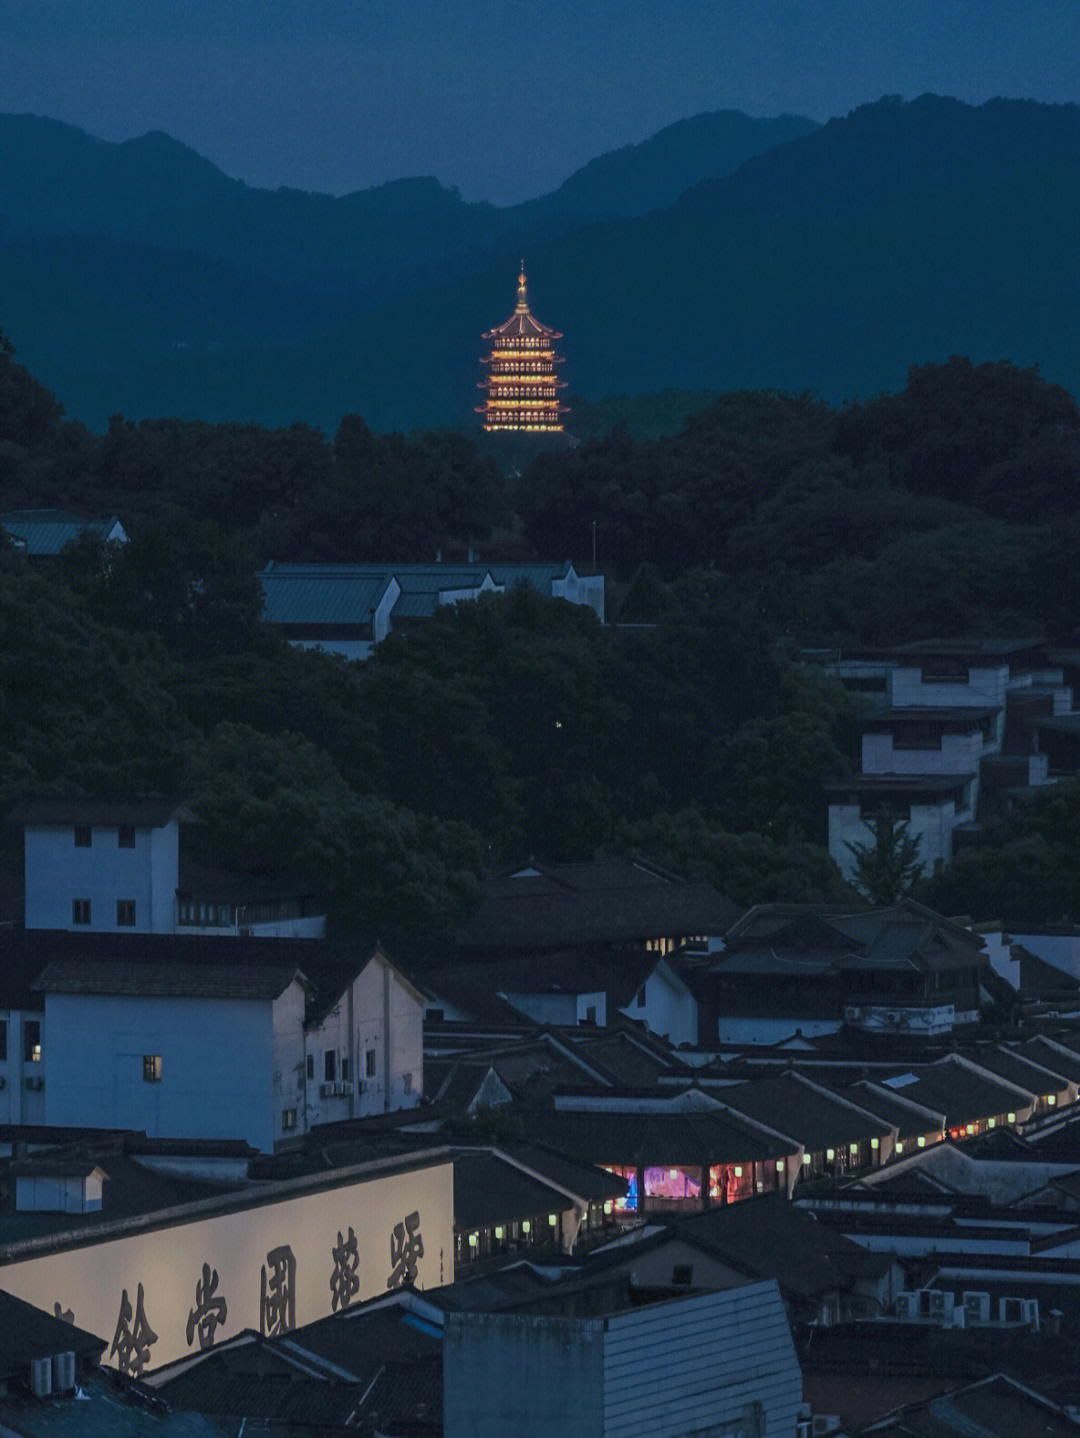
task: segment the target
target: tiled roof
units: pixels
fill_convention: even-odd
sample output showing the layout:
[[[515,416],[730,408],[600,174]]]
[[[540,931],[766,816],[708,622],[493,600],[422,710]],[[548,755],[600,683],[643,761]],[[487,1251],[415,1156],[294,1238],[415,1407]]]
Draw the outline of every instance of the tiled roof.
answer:
[[[0,1289],[0,1379],[25,1379],[32,1361],[66,1351],[73,1351],[80,1357],[99,1358],[107,1345],[107,1341],[53,1316]]]
[[[458,1230],[475,1229],[494,1223],[514,1221],[542,1213],[560,1212],[572,1206],[566,1194],[527,1174],[508,1161],[487,1150],[461,1150],[454,1154],[454,1223]]]
[[[162,798],[138,798],[102,799],[79,797],[65,798],[28,796],[17,802],[10,817],[12,822],[28,827],[84,826],[110,828],[131,827],[136,829],[162,827],[175,819],[184,822],[197,822],[195,817],[179,800]]]
[[[340,998],[352,981],[381,952],[375,943],[361,940],[333,942],[302,939],[148,934],[77,933],[72,931],[28,930],[0,927],[0,995],[5,995],[9,972],[20,976],[12,997],[33,999],[32,991],[41,987],[34,979],[54,963],[63,966],[64,982],[78,983],[77,975],[67,970],[85,970],[88,965],[123,971],[155,968],[165,971],[161,983],[167,987],[169,970],[195,971],[187,981],[194,991],[212,983],[213,970],[234,970],[237,988],[248,982],[258,991],[271,987],[284,975],[279,994],[294,973],[302,972],[307,993],[307,1022],[318,1023]],[[102,976],[100,983],[139,983],[137,974],[111,980]],[[207,977],[201,979],[197,971],[206,971]],[[29,1007],[29,1002],[11,1006]]]
[[[267,1000],[276,998],[297,978],[304,982],[303,976],[295,965],[281,964],[258,967],[247,965],[171,964],[74,961],[51,963],[40,975],[35,986],[40,992],[109,996],[209,998]]]
[[[389,573],[376,576],[357,576],[348,566],[296,565],[264,569],[260,575],[265,597],[263,620],[273,624],[334,624],[355,626],[369,624],[386,591],[390,578]]]
[[[952,1059],[916,1068],[916,1082],[907,1085],[900,1091],[902,1096],[935,1112],[944,1113],[948,1126],[976,1121],[1025,1108],[1025,1101],[1021,1094],[1004,1083],[975,1072]]]
[[[95,534],[105,541],[111,538],[123,540],[126,536],[118,518],[114,516],[104,521],[86,521],[59,510],[28,510],[0,513],[0,528],[8,534],[25,553],[37,556],[58,555],[67,544],[77,540],[85,533]]]
[[[871,1137],[884,1137],[892,1131],[888,1121],[871,1117],[874,1105],[864,1102],[860,1113],[853,1106],[858,1099],[843,1100],[806,1083],[792,1073],[773,1078],[762,1078],[731,1088],[723,1088],[717,1095],[724,1104],[754,1120],[793,1137],[809,1151],[816,1152],[828,1146],[868,1141]]]
[[[590,1162],[620,1166],[693,1166],[751,1162],[788,1157],[794,1150],[791,1143],[773,1137],[738,1116],[720,1111],[677,1112],[605,1111],[580,1112],[561,1110],[531,1110],[525,1115],[526,1128],[532,1138]]]
[[[263,620],[274,624],[355,626],[368,624],[394,580],[401,590],[392,607],[392,619],[428,617],[438,608],[441,594],[478,589],[489,575],[496,588],[508,590],[518,583],[525,583],[550,597],[553,584],[567,575],[570,566],[567,562],[525,565],[491,564],[458,565],[454,564],[411,565],[386,563],[330,564],[268,564],[260,573],[265,599]]]
[[[564,949],[598,943],[630,945],[661,936],[674,938],[724,933],[740,914],[736,906],[708,884],[682,882],[630,861],[603,861],[591,864],[537,866],[488,882],[482,888],[479,906],[462,940],[465,949]]]

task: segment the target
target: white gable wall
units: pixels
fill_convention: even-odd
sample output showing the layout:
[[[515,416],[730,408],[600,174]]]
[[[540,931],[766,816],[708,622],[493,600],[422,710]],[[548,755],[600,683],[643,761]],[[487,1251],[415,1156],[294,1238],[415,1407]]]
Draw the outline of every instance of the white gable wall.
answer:
[[[314,1079],[308,1082],[307,1124],[416,1107],[423,1090],[423,999],[385,960],[375,955],[319,1026],[308,1030],[306,1037],[307,1053],[313,1056]],[[327,1051],[334,1052],[335,1083],[344,1092],[325,1093]],[[348,1079],[341,1080],[342,1058],[348,1060]]]
[[[698,1018],[697,1003],[693,996],[665,963],[661,962],[649,975],[642,987],[627,1006],[619,1011],[628,1017],[644,1022],[651,1032],[666,1038],[675,1046],[684,1043],[696,1045],[698,1041]]]
[[[45,1006],[44,1047],[46,1055],[45,1122],[51,1125],[116,1127],[143,1130],[150,1136],[244,1139],[262,1151],[271,1151],[279,1121],[272,1091],[274,1004],[271,1000],[88,995],[48,993]],[[144,1056],[161,1056],[161,1081],[144,1079]]]

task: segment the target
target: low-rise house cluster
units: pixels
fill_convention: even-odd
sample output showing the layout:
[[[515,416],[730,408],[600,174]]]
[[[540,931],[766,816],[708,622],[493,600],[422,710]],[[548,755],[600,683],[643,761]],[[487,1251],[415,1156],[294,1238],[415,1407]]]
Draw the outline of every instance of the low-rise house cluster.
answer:
[[[864,721],[858,773],[829,786],[829,852],[846,878],[854,875],[858,849],[875,847],[874,822],[883,815],[902,821],[918,845],[918,858],[928,873],[952,858],[956,844],[977,835],[980,823],[1030,790],[1053,782],[1059,772],[1077,772],[1080,760],[1075,738],[1080,717],[1073,713],[1076,656],[1032,640],[939,640],[913,642],[874,654],[813,656],[854,690],[877,704],[877,711]]]
[[[271,561],[260,574],[265,600],[263,621],[296,646],[318,648],[352,659],[366,659],[390,632],[427,620],[443,606],[511,590],[516,584],[525,584],[546,596],[593,609],[602,624],[605,616],[605,582],[603,574],[579,575],[572,564],[437,564],[429,565],[382,563],[328,564],[288,564]]]

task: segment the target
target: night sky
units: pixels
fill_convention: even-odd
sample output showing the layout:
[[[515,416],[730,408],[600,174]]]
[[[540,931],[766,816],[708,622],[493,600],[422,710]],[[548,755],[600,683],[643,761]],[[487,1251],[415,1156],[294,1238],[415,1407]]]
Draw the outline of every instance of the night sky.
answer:
[[[408,175],[434,175],[469,198],[508,204],[552,189],[587,160],[700,111],[733,108],[759,117],[795,112],[822,121],[888,93],[913,98],[930,90],[975,103],[997,96],[1080,102],[1080,16],[1076,0],[157,0],[0,0],[0,109],[49,115],[112,141],[162,129],[252,185],[346,192]]]

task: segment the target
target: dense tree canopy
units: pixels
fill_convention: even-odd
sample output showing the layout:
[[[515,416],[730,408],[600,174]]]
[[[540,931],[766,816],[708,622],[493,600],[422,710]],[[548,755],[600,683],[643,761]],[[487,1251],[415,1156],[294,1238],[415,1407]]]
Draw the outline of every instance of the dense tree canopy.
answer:
[[[619,428],[506,474],[464,434],[378,435],[349,415],[331,441],[314,429],[114,419],[102,436],[76,425],[0,344],[0,509],[60,507],[90,518],[119,513],[132,539],[121,549],[85,539],[51,563],[0,552],[0,804],[32,789],[182,793],[207,820],[200,841],[219,861],[288,873],[328,894],[337,923],[450,929],[463,917],[483,870],[533,854],[555,860],[630,852],[716,883],[738,901],[839,898],[845,891],[825,852],[825,787],[856,762],[859,704],[798,658],[805,647],[894,644],[937,634],[1044,634],[1075,643],[1080,592],[1080,521],[1075,500],[1080,422],[1075,401],[1028,370],[956,360],[913,370],[903,393],[836,411],[808,397],[756,392],[721,396],[668,438],[635,439]],[[415,560],[481,555],[590,560],[594,529],[613,623],[526,589],[443,610],[424,624],[394,632],[366,665],[284,645],[261,625],[258,570],[268,559]],[[943,909],[1080,916],[1068,791],[1063,787],[1015,816],[923,886]]]

